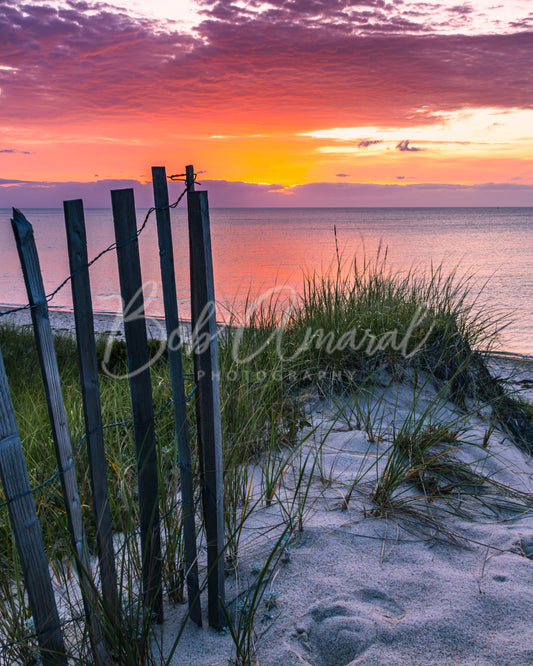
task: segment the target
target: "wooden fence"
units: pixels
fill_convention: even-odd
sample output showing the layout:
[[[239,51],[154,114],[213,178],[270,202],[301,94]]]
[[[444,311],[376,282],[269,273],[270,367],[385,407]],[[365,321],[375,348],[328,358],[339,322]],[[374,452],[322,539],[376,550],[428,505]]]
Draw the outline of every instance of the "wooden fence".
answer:
[[[207,191],[195,191],[193,166],[187,166],[185,175],[190,255],[193,352],[196,389],[196,410],[204,527],[207,541],[208,599],[208,623],[218,629],[224,625],[224,535],[221,426],[215,303]],[[160,624],[163,620],[162,585],[162,547],[158,501],[158,470],[148,349],[133,189],[111,191],[112,206],[123,313],[138,477],[143,602]],[[48,309],[32,227],[21,212],[14,208],[12,223],[26,287],[46,396],[65,508],[83,601],[85,620],[95,664],[104,665],[112,662],[96,612],[98,583],[92,579],[87,538],[84,528],[73,456],[48,313]],[[102,419],[83,204],[81,200],[64,201],[64,211],[85,425],[101,590],[106,612],[120,614],[108,490]],[[43,664],[67,664],[67,659],[47,561],[4,368],[0,352],[0,475],[25,582]],[[152,167],[156,217],[165,318],[168,347],[176,437],[179,461],[186,583],[190,618],[200,626],[202,622],[197,555],[192,466],[180,345],[175,343],[179,328],[167,179],[164,167]],[[197,344],[209,336],[209,346]]]

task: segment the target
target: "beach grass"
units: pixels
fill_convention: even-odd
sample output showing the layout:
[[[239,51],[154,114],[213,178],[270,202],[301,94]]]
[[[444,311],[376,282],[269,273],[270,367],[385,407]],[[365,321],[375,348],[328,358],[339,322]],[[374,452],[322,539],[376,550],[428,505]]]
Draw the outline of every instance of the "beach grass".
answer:
[[[311,406],[315,400],[333,400],[336,406],[334,422],[366,432],[370,446],[388,439],[388,444],[345,490],[345,505],[372,468],[378,476],[370,497],[377,515],[413,510],[414,501],[401,499],[405,484],[419,484],[425,503],[457,498],[446,488],[454,484],[462,494],[489,482],[468,472],[463,462],[455,462],[450,451],[461,444],[468,415],[480,410],[480,404],[496,409],[505,392],[486,391],[486,356],[496,344],[502,317],[482,307],[470,280],[436,267],[425,275],[413,270],[403,275],[388,268],[385,252],[372,259],[344,264],[339,256],[329,273],[307,275],[302,295],[286,301],[282,288],[257,301],[250,296],[242,315],[233,315],[218,337],[224,458],[224,487],[227,563],[238,567],[242,532],[255,507],[280,504],[279,535],[301,532],[312,499],[311,486],[321,467],[321,447],[332,427],[320,437],[314,450],[305,447],[316,433],[311,426]],[[56,465],[44,393],[32,331],[0,323],[0,343],[30,477],[47,552],[54,567],[61,571],[71,554],[59,480],[55,477]],[[137,528],[136,467],[128,381],[100,373],[111,513],[120,549],[121,601],[130,622],[124,646],[137,629],[145,638],[152,632],[150,618],[137,602],[141,567]],[[165,553],[163,566],[165,595],[172,604],[184,601],[184,571],[179,476],[167,354],[161,352],[161,341],[150,341],[153,362],[151,372],[160,477],[160,505]],[[64,333],[54,338],[71,438],[76,449],[76,467],[89,542],[94,544],[89,479],[75,341]],[[0,511],[0,583],[16,591],[18,602],[1,601],[2,610],[11,617],[12,636],[23,634],[23,592],[5,506]],[[414,386],[412,415],[401,423],[391,421],[382,401],[388,384],[407,380]],[[243,614],[227,620],[237,648],[236,664],[252,654],[253,617],[261,599],[259,587],[247,594],[255,610],[243,626]],[[114,375],[127,375],[125,342],[114,341],[106,365]],[[193,400],[187,406],[197,497],[200,493]],[[415,410],[417,397],[429,382],[438,386],[437,397],[422,412]],[[182,353],[188,395],[194,391],[191,349],[184,345]],[[131,655],[126,646],[119,663],[150,663],[149,649]],[[280,546],[276,540],[258,577],[258,586],[266,580],[268,567],[279,558]],[[443,420],[440,411],[446,400],[458,407],[453,419]],[[114,643],[120,645],[115,618],[103,618]],[[103,359],[107,340],[97,338],[99,360]]]

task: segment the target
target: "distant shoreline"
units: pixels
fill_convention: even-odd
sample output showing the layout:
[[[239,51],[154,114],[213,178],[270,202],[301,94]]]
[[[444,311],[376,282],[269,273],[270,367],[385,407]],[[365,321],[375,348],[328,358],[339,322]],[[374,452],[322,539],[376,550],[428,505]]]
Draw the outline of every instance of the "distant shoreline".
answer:
[[[122,313],[100,312],[94,312],[93,315],[95,332],[116,337],[124,337],[124,327]],[[54,331],[72,334],[75,332],[75,326],[73,310],[53,308],[49,308],[49,315],[51,326]],[[20,327],[31,325],[31,314],[28,308],[2,316],[2,314],[17,307],[0,305],[0,323],[6,321]],[[165,317],[146,315],[148,337],[157,339],[166,338]],[[186,331],[190,331],[191,320],[180,320],[180,324]]]

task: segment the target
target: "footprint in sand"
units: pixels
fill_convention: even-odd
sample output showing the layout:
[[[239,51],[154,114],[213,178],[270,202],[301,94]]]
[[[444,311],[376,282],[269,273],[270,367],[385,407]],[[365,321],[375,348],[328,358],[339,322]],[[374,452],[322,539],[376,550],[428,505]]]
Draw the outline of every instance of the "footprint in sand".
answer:
[[[527,558],[533,561],[533,534],[528,536],[524,536],[513,544],[511,551],[522,556]]]
[[[380,590],[366,588],[349,595],[342,595],[337,597],[324,599],[314,604],[296,626],[296,637],[307,653],[309,661],[314,666],[345,666],[362,654],[375,642],[388,643],[393,639],[389,620],[403,617],[403,609],[391,598]]]

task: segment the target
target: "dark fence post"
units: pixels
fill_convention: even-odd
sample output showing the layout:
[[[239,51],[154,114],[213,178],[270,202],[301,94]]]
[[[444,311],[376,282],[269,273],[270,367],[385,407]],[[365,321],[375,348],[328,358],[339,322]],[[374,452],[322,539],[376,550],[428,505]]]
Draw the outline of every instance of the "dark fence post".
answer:
[[[49,319],[48,310],[32,226],[18,209],[13,209],[12,223],[30,306],[37,350],[46,394],[49,415],[71,539],[74,550],[86,616],[96,663],[106,665],[107,657],[95,613],[97,603],[93,582],[90,576],[90,564],[72,452],[72,448],[62,394],[60,379],[53,343],[53,337]]]
[[[67,661],[58,616],[39,524],[32,495],[20,439],[14,414],[2,357],[0,352],[0,474],[8,507],[9,515],[15,538],[26,586],[43,663],[47,666],[66,665]]]
[[[186,167],[188,192],[187,196],[189,232],[191,301],[194,361],[197,388],[196,397],[198,442],[202,474],[202,495],[207,545],[208,569],[208,617],[210,626],[221,629],[225,624],[222,608],[224,601],[224,539],[222,438],[216,316],[209,216],[207,195],[206,191],[194,192],[194,171],[191,165]]]
[[[68,246],[75,325],[86,433],[93,505],[103,598],[109,612],[115,614],[118,609],[112,530],[108,493],[105,445],[103,434],[95,338],[87,254],[86,233],[82,200],[64,201],[64,211]]]
[[[143,580],[143,594],[145,606],[154,612],[157,622],[163,622],[162,587],[161,572],[162,564],[158,498],[158,476],[153,407],[149,362],[140,261],[138,247],[133,189],[111,190],[120,285],[123,302],[124,327],[127,351],[130,388],[134,426],[138,477]]]
[[[190,616],[196,624],[201,625],[201,608],[199,600],[199,592],[195,521],[194,520],[194,495],[189,435],[188,430],[179,326],[175,278],[173,247],[167,183],[165,167],[152,167],[152,174],[157,223],[160,261],[165,317],[174,409],[175,424],[180,470],[184,543],[184,554],[188,600]]]

